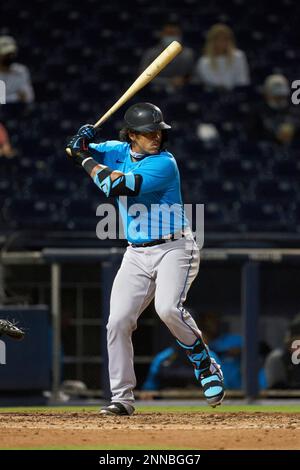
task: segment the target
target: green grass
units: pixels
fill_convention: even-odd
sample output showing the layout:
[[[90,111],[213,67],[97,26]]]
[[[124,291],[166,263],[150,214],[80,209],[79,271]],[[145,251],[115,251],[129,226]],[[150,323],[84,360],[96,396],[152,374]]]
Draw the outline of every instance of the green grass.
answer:
[[[221,406],[214,409],[206,405],[201,406],[137,406],[136,412],[143,414],[143,413],[197,413],[201,412],[210,413],[245,412],[275,412],[296,413],[300,413],[300,405],[275,405],[277,406],[269,405],[228,405],[224,404]],[[26,413],[53,412],[57,413],[74,412],[78,413],[83,412],[95,412],[99,411],[99,406],[89,406],[85,407],[75,406],[71,407],[66,405],[62,407],[58,406],[56,407],[22,407],[0,408],[0,413]]]
[[[197,413],[201,412],[206,413],[218,413],[241,412],[275,412],[296,413],[300,413],[300,404],[298,405],[284,405],[280,406],[256,405],[223,405],[216,408],[212,408],[206,405],[200,406],[168,406],[158,407],[160,406],[140,407],[142,408],[137,407],[137,411],[143,413],[155,412],[159,412],[163,413],[166,412],[183,413],[188,412]]]

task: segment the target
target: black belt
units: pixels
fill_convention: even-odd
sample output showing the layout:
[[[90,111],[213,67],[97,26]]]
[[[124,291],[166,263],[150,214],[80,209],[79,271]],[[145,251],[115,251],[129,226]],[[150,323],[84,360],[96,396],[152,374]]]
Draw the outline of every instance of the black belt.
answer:
[[[178,233],[168,235],[167,238],[154,240],[149,242],[146,242],[138,244],[130,244],[131,247],[135,248],[144,247],[148,247],[158,245],[172,241],[174,241],[185,236],[184,232],[176,232]]]

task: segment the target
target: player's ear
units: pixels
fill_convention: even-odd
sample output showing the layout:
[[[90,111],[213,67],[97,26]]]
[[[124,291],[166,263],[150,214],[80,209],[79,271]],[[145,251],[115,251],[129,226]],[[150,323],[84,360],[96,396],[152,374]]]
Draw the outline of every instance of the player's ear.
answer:
[[[126,142],[131,143],[131,139],[129,137],[129,129],[127,128],[122,128],[119,133],[119,137],[122,142]]]
[[[129,130],[128,132],[128,136],[130,140],[130,141],[134,143],[136,139],[136,133],[132,131]]]

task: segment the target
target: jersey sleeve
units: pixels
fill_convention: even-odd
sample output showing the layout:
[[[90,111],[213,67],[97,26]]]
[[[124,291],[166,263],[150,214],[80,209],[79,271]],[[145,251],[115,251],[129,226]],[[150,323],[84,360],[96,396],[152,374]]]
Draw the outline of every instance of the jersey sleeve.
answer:
[[[125,152],[128,144],[123,142],[117,141],[104,141],[106,142],[94,143],[89,143],[89,149],[91,154],[94,159],[99,163],[112,167],[116,156],[116,154],[121,154]]]
[[[176,164],[174,160],[170,158],[161,156],[149,158],[142,163],[144,164],[131,172],[142,177],[142,181],[140,189],[139,194],[143,194],[155,191],[159,191],[163,190],[169,186],[172,181],[173,183],[176,172]]]

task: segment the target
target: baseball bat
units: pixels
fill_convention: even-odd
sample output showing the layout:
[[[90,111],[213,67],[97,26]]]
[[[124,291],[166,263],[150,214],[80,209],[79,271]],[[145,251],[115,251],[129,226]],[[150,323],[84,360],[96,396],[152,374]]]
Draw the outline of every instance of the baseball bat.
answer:
[[[157,75],[182,51],[182,47],[180,43],[174,40],[169,46],[165,48],[163,52],[147,67],[127,90],[111,108],[95,123],[94,127],[98,127],[104,122],[116,111],[132,97],[147,84]]]
[[[166,47],[162,53],[158,55],[156,59],[144,70],[134,82],[120,98],[94,125],[95,128],[99,126],[103,123],[115,112],[124,104],[146,85],[168,65],[182,50],[182,46],[178,41],[173,41],[170,45]],[[66,149],[67,152],[70,153],[70,149]]]

